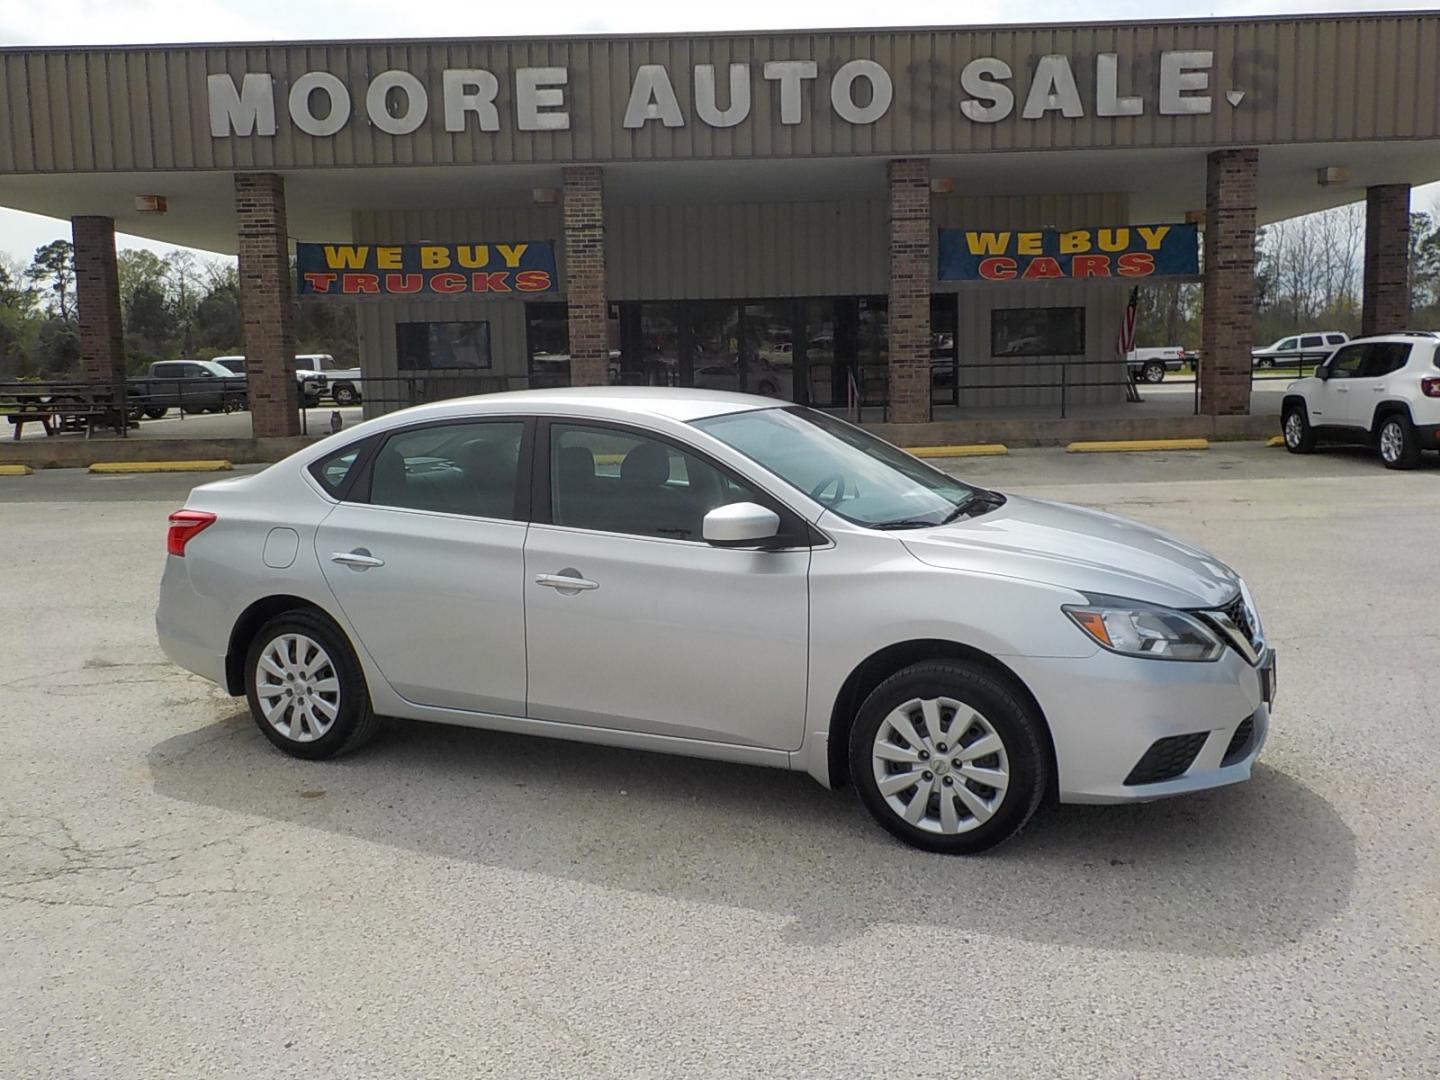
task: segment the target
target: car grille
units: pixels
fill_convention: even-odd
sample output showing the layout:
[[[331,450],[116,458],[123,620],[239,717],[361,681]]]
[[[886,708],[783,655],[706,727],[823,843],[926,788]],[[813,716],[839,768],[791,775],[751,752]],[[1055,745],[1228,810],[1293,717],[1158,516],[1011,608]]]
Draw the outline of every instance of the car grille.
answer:
[[[1249,750],[1254,736],[1254,717],[1247,717],[1238,725],[1229,742],[1221,762],[1222,766],[1233,764],[1245,755]]]
[[[1231,620],[1258,652],[1261,650],[1263,643],[1254,618],[1242,594],[1238,596],[1228,605],[1221,609]]]
[[[1136,764],[1124,781],[1126,786],[1155,783],[1173,779],[1185,773],[1191,765],[1209,736],[1208,731],[1162,738],[1153,743]]]

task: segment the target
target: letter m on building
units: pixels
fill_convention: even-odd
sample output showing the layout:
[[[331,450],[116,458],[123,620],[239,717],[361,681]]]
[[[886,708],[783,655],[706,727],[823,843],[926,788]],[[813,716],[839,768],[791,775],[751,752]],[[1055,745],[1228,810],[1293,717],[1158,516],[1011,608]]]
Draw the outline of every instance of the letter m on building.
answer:
[[[246,73],[238,90],[230,74],[212,74],[207,77],[211,134],[218,139],[232,135],[247,136],[254,134],[271,137],[276,134],[276,127],[273,80],[269,73]]]

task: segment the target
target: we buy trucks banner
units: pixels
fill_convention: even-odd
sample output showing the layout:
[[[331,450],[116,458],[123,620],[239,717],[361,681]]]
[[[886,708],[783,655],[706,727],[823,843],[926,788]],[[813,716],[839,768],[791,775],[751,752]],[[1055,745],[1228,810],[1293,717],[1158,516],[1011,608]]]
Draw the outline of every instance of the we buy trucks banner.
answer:
[[[1197,224],[1159,224],[1058,230],[1004,230],[940,229],[937,274],[940,281],[1033,281],[1105,278],[1195,277],[1199,272]]]
[[[558,278],[553,244],[549,241],[501,243],[417,243],[398,245],[297,243],[297,287],[300,298],[347,298],[419,296],[429,299],[453,296],[500,299],[557,292]]]

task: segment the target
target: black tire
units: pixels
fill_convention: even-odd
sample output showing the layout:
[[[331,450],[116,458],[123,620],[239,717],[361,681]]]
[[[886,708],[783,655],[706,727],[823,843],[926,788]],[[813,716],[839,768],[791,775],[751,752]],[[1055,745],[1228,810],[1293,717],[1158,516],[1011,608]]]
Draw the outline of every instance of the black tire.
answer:
[[[147,418],[154,420],[160,419],[168,414],[168,407],[160,406],[150,407],[145,409],[144,414]]]
[[[360,400],[360,394],[355,388],[347,384],[342,384],[334,389],[333,398],[336,405],[343,407],[351,406]]]
[[[267,621],[257,633],[247,649],[244,673],[246,696],[253,716],[262,733],[278,748],[295,757],[313,760],[326,759],[357,748],[374,736],[381,722],[373,710],[363,672],[348,640],[329,618],[315,611],[302,609],[284,613]],[[337,683],[336,701],[331,702],[336,712],[330,727],[316,737],[312,731],[308,740],[293,738],[266,719],[259,686],[261,658],[276,640],[287,635],[300,635],[320,646],[330,662],[316,671],[320,677],[328,667]],[[283,716],[295,718],[286,725],[298,724],[303,738],[307,731],[307,720],[297,712],[295,704],[286,704]]]
[[[1040,805],[1050,780],[1051,760],[1042,732],[1043,721],[1012,687],[981,666],[964,661],[946,660],[916,663],[885,679],[862,703],[851,730],[849,750],[850,774],[863,803],[881,826],[906,843],[925,850],[947,854],[972,854],[987,850],[1014,836],[1028,823]],[[956,723],[954,710],[938,712],[941,739],[919,729],[923,715],[916,710],[913,730],[938,751],[927,759],[936,775],[945,772],[945,779],[959,779],[960,773],[939,756],[938,748],[947,737],[946,752],[955,755],[954,742],[972,747],[980,736],[992,733],[1000,738],[1002,755],[988,754],[968,764],[998,770],[1002,761],[1008,763],[1009,781],[1003,792],[967,779],[963,781],[970,792],[995,801],[989,819],[974,825],[975,813],[965,812],[972,823],[965,831],[950,833],[930,830],[906,821],[880,790],[874,754],[878,737],[894,712],[913,700],[953,698],[978,714],[975,723],[966,718],[966,729],[955,733],[948,725]],[[957,811],[965,805],[952,785],[938,786],[927,794],[920,787],[891,793],[896,800],[908,793],[907,810],[922,793],[938,815],[941,798],[950,798]],[[896,762],[891,768],[903,773],[906,765]],[[978,725],[984,723],[991,731],[985,733]]]
[[[1165,367],[1163,362],[1151,361],[1145,364],[1142,368],[1141,375],[1143,380],[1148,383],[1154,384],[1162,382],[1165,376]]]
[[[1419,464],[1420,450],[1414,428],[1407,414],[1395,413],[1382,418],[1376,433],[1376,451],[1381,463],[1387,468],[1401,470],[1413,469]]]
[[[1297,404],[1292,404],[1285,407],[1282,416],[1282,436],[1286,448],[1290,453],[1305,454],[1313,452],[1316,444],[1316,437],[1308,419],[1308,412],[1304,406]]]

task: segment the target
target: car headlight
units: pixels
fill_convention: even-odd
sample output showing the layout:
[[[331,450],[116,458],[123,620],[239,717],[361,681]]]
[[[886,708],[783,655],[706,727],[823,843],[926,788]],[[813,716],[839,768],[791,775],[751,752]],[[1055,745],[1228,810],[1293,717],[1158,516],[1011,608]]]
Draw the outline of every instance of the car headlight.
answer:
[[[1123,655],[1154,659],[1200,662],[1217,660],[1223,653],[1226,645],[1205,623],[1188,613],[1160,606],[1106,597],[1089,597],[1092,603],[1083,605],[1064,605],[1063,610],[1078,627],[1103,648]]]

